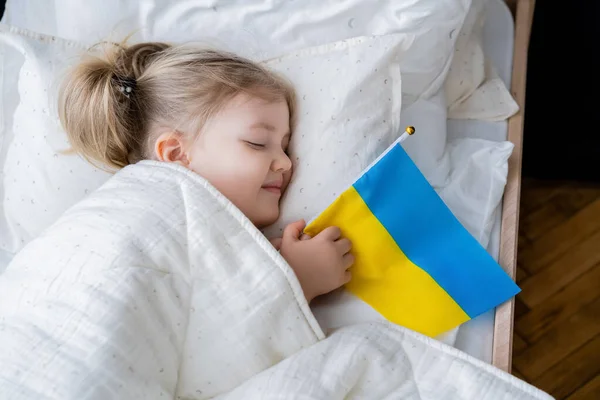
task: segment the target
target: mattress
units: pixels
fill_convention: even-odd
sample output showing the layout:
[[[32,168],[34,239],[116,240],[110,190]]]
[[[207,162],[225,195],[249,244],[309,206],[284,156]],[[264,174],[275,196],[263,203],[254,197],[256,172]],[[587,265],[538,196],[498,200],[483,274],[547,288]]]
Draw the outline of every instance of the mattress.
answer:
[[[511,14],[505,2],[501,0],[490,0],[486,9],[485,21],[482,46],[485,54],[491,61],[499,75],[508,87],[510,88],[512,68],[514,40],[514,22]],[[463,324],[459,329],[456,339],[455,346],[461,350],[473,356],[491,364],[492,356],[494,324],[494,309]],[[492,122],[476,120],[455,120],[449,119],[447,124],[449,140],[464,137],[481,138],[496,141],[502,141],[507,139],[508,126],[507,121]],[[495,221],[492,231],[488,248],[489,253],[497,260],[499,253],[501,219],[500,208],[495,211]]]

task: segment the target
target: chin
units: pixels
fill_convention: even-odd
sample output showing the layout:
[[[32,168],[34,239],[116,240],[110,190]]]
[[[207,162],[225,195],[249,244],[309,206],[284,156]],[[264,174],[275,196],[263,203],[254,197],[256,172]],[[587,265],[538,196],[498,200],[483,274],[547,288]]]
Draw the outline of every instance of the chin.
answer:
[[[265,228],[272,224],[276,222],[279,217],[280,211],[279,213],[279,209],[278,209],[274,212],[266,213],[259,218],[257,218],[254,222],[255,226],[260,229]]]

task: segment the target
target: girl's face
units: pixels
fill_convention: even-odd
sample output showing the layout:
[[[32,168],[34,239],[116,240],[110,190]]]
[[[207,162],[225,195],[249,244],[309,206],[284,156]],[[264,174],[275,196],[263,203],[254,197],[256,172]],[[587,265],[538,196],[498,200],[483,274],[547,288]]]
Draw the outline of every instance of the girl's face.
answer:
[[[286,101],[270,102],[244,94],[240,94],[233,98],[219,113],[209,120],[187,152],[188,167],[206,179],[235,205],[259,228],[274,223],[279,215],[279,201],[291,178],[292,162],[286,153],[290,138],[289,110]]]

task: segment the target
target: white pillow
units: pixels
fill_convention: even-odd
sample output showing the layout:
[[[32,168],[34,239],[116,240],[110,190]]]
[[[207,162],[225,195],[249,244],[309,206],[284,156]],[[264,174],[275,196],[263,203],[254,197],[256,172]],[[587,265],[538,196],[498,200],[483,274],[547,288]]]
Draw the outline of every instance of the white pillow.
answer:
[[[3,60],[0,64],[0,149],[5,150],[2,146],[3,140],[6,135],[12,134],[12,122],[14,113],[20,100],[18,92],[18,82],[19,72],[24,60],[24,58],[21,53],[10,46],[6,46],[0,43],[0,60]],[[7,143],[12,138],[6,137]]]
[[[501,203],[507,179],[508,169],[508,159],[514,150],[514,144],[508,141],[492,141],[476,138],[457,138],[449,141],[447,150],[450,163],[453,167],[446,184],[436,190],[445,203],[465,228],[484,248],[488,248],[491,233],[495,220],[496,211]]]
[[[8,0],[2,22],[42,33],[90,44],[112,37],[113,42],[134,31],[136,40],[160,40],[169,41],[210,40],[239,54],[259,60],[278,56],[301,49],[359,36],[382,35],[401,32],[413,36],[412,50],[404,54],[401,66],[404,82],[404,105],[408,106],[418,97],[428,97],[437,93],[442,86],[449,68],[456,39],[471,5],[482,0],[346,0],[334,1],[312,0],[293,1],[285,0],[215,0],[208,3],[204,0],[190,0],[183,2],[172,0],[151,0],[142,2],[114,0],[93,0],[82,2],[78,0]]]
[[[298,91],[299,124],[289,149],[297,171],[282,203],[283,213],[281,221],[286,221],[299,210],[304,217],[309,217],[332,200],[334,196],[389,145],[403,129],[399,126],[401,99],[399,61],[411,43],[411,35],[398,34],[367,38],[356,38],[302,50],[267,62],[268,66],[289,77]],[[56,111],[56,91],[65,68],[76,61],[84,48],[77,43],[0,25],[0,42],[10,42],[27,57],[20,72],[19,87],[21,101],[14,115],[14,138],[9,147],[5,164],[4,223],[0,224],[0,247],[14,253],[49,225],[68,208],[104,182],[110,175],[91,166],[77,156],[64,155],[59,152],[68,148],[66,136],[59,123]]]
[[[403,82],[403,109],[407,108],[420,99],[427,99],[438,105],[441,89],[450,67],[455,43],[468,11],[483,0],[345,0],[337,1],[307,0],[299,1],[275,0],[266,2],[261,0],[216,0],[208,3],[203,0],[192,0],[181,2],[170,0],[152,0],[141,2],[124,2],[120,0],[93,0],[82,2],[75,0],[9,0],[3,22],[52,35],[91,44],[111,36],[113,40],[118,40],[126,34],[137,32],[136,40],[188,41],[194,39],[216,42],[219,46],[257,60],[274,57],[304,48],[359,36],[382,35],[401,32],[412,37],[411,48],[402,54],[401,71]],[[439,123],[437,129],[427,131],[428,147],[418,151],[427,175],[444,163],[446,139],[446,128]],[[411,112],[432,107],[421,104]]]
[[[4,193],[4,168],[2,168],[8,151],[9,145],[13,138],[13,118],[20,99],[17,86],[20,69],[25,59],[20,52],[10,46],[6,46],[0,41],[0,194]],[[0,201],[0,216],[4,214],[4,202]],[[0,256],[0,272],[2,269],[2,259],[5,257]]]
[[[6,156],[2,165],[3,185],[3,213],[0,217],[0,247],[5,250],[14,253],[54,221],[71,205],[96,188],[111,175],[97,170],[78,157],[61,155],[60,151],[68,149],[67,140],[58,120],[56,109],[56,92],[63,70],[85,48],[79,44],[24,31],[14,34],[6,33],[15,29],[0,25],[0,42],[7,51],[17,51],[26,58],[19,72],[18,86],[20,101],[13,115],[12,127],[5,136]]]
[[[448,73],[444,86],[445,86],[446,102],[449,107],[468,98],[485,79],[484,66],[484,56],[482,45],[482,35],[485,12],[485,8],[489,0],[474,0],[471,5],[459,32],[455,33],[457,36],[453,58]]]
[[[484,53],[482,45],[483,39],[483,29],[488,7],[498,5],[490,4],[490,1],[497,2],[502,0],[477,0],[472,3],[461,29],[459,36],[456,42],[455,52],[444,84],[448,109],[448,118],[459,119],[472,119],[496,121],[504,120],[517,112],[519,108],[505,84],[496,72],[491,62]],[[505,3],[499,6],[506,7]]]
[[[442,85],[450,63],[456,39],[473,0],[344,0],[334,1],[312,0],[293,1],[287,0],[213,0],[188,0],[184,2],[169,0],[128,1],[116,0],[53,0],[8,0],[3,22],[38,32],[90,44],[103,40],[112,35],[115,39],[137,31],[140,40],[186,41],[211,38],[240,54],[257,59],[271,58],[301,49],[359,36],[382,35],[401,32],[413,36],[412,51],[403,54],[404,92],[412,97],[433,95]]]
[[[515,114],[519,111],[519,107],[507,88],[506,85],[498,75],[494,67],[489,59],[485,57],[484,64],[484,79],[482,83],[462,101],[451,104],[448,108],[448,117],[455,119],[465,119],[495,121],[503,121]]]

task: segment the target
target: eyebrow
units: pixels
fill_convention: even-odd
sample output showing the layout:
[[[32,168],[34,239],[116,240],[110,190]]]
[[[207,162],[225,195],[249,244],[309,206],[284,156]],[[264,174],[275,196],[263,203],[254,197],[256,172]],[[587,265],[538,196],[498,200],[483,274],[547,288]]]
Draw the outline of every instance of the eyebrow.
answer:
[[[263,129],[267,130],[271,132],[275,132],[276,130],[276,128],[274,126],[264,122],[259,122],[250,126],[250,129]],[[292,135],[291,134],[290,132],[287,132],[285,136],[284,134],[284,137],[288,137]]]
[[[261,122],[257,123],[256,123],[250,126],[250,129],[265,129],[269,131],[275,131],[276,129],[275,127],[267,123]]]

